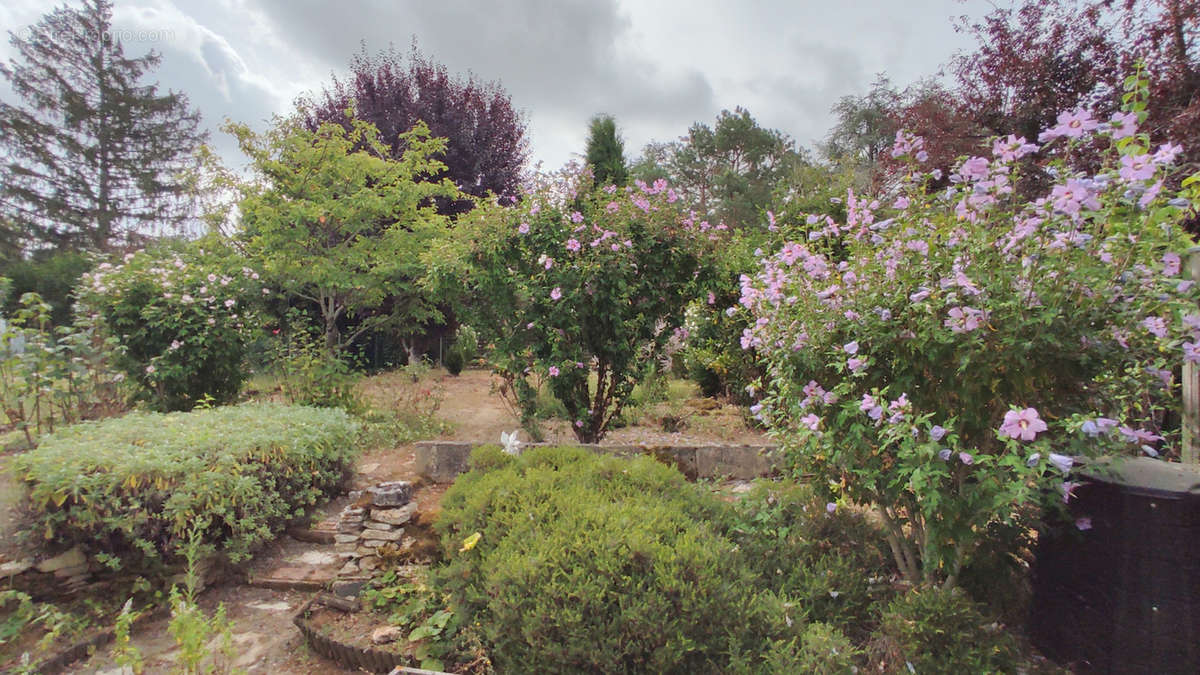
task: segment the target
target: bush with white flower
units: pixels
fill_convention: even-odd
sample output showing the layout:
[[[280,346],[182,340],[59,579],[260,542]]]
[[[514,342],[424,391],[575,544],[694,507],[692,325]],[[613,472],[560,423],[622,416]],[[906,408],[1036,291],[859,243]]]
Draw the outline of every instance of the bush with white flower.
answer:
[[[744,276],[739,308],[753,319],[741,342],[769,362],[768,398],[753,410],[771,425],[798,471],[814,473],[829,499],[869,506],[882,515],[898,567],[911,582],[955,585],[989,524],[1012,519],[1025,506],[1047,505],[1070,495],[1073,457],[1106,453],[1174,454],[1178,432],[1163,422],[1178,405],[1179,385],[1172,372],[1183,360],[1200,361],[1200,289],[1182,275],[1181,256],[1191,245],[1179,222],[1197,206],[1196,177],[1185,182],[1185,194],[1166,195],[1162,178],[1181,149],[1172,144],[1153,147],[1136,125],[1146,116],[1134,81],[1127,110],[1101,122],[1082,109],[1066,113],[1034,143],[1012,136],[995,140],[990,156],[969,157],[959,164],[949,188],[931,193],[923,189],[935,176],[921,168],[922,140],[900,132],[893,153],[911,162],[898,193],[882,203],[848,194],[845,222],[819,217],[774,254],[761,256],[757,274]],[[1033,154],[1057,181],[1045,196],[1030,202],[1013,195],[1023,157]],[[1108,146],[1107,165],[1093,175],[1070,174],[1064,160],[1084,144]]]
[[[429,258],[431,283],[463,303],[458,312],[491,344],[491,359],[496,372],[504,378],[529,430],[534,418],[539,388],[544,385],[564,405],[576,437],[582,442],[598,442],[621,411],[633,389],[657,363],[670,337],[682,322],[684,306],[701,292],[703,256],[724,227],[699,222],[684,210],[676,193],[662,182],[620,188],[609,186],[589,191],[591,179],[569,169],[533,190],[519,206],[483,206],[457,223],[452,241],[445,242]]]
[[[200,402],[225,403],[235,398],[248,373],[244,364],[249,328],[257,323],[250,316],[260,295],[267,292],[260,284],[258,272],[246,266],[219,241],[202,241],[185,245],[156,247],[125,255],[121,264],[104,263],[83,278],[79,292],[82,303],[99,313],[111,334],[117,338],[124,350],[117,364],[141,389],[141,396],[154,408],[164,410],[189,410]]]

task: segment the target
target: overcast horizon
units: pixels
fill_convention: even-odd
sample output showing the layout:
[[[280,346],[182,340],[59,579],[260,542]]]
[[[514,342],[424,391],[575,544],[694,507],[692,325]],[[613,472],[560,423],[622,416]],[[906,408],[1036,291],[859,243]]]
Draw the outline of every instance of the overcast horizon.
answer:
[[[526,120],[531,166],[539,161],[552,170],[583,152],[589,118],[598,113],[613,114],[632,160],[647,142],[675,140],[695,122],[711,124],[720,110],[746,107],[762,126],[782,130],[806,148],[825,137],[834,120],[829,108],[842,96],[865,94],[879,72],[901,87],[937,73],[956,51],[974,47],[970,36],[956,32],[950,17],[964,15],[979,19],[993,7],[987,0],[915,0],[909,3],[874,1],[838,4],[779,0],[745,3],[607,0],[564,2],[549,0],[507,0],[482,6],[460,0],[433,5],[408,1],[385,4],[368,0],[331,4],[310,0],[217,0],[205,3],[182,0],[115,0],[113,27],[129,56],[157,50],[163,61],[152,77],[161,88],[184,92],[202,115],[213,145],[233,169],[245,164],[232,139],[218,130],[226,117],[262,130],[272,115],[289,113],[297,96],[317,90],[347,72],[351,57],[363,47],[373,53],[393,45],[404,53],[415,38],[423,54],[454,72],[500,82]],[[25,31],[60,2],[12,0],[0,7],[0,25],[7,31]],[[0,56],[6,63],[14,52],[5,38]],[[5,86],[0,96],[13,96]]]

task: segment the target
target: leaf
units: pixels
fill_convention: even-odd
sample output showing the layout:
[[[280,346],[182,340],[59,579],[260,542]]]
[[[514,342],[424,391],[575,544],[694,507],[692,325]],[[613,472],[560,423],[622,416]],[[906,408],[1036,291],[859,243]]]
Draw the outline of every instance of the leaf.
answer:
[[[480,540],[482,536],[482,532],[475,532],[464,540],[458,552],[466,552],[472,550]]]
[[[433,658],[426,658],[421,661],[420,668],[426,670],[439,671],[443,671],[444,665],[441,660]]]

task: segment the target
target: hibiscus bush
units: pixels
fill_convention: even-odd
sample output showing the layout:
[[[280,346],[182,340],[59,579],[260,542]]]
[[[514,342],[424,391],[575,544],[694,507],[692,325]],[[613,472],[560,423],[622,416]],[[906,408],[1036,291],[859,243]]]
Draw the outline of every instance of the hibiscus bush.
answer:
[[[247,314],[254,299],[266,291],[259,285],[259,275],[219,241],[202,241],[178,246],[165,246],[127,254],[120,265],[100,264],[94,272],[84,275],[79,294],[84,306],[98,312],[111,334],[116,337],[123,349],[116,363],[140,389],[140,396],[154,408],[164,410],[189,410],[203,400],[222,404],[235,398],[248,373],[244,363],[250,321]]]
[[[456,226],[454,239],[436,247],[429,257],[430,283],[461,303],[457,314],[480,332],[482,341],[491,345],[491,361],[520,410],[527,429],[532,429],[539,389],[544,386],[562,403],[579,441],[598,442],[621,411],[636,384],[657,364],[667,343],[682,322],[685,305],[703,292],[705,252],[723,228],[699,221],[683,210],[677,194],[662,181],[623,188],[609,186],[592,190],[589,176],[567,169],[533,188],[518,206],[483,206]]]
[[[758,273],[743,277],[740,307],[753,320],[741,343],[767,360],[769,397],[753,410],[771,425],[798,471],[814,473],[831,503],[848,502],[871,506],[881,514],[895,561],[908,580],[954,586],[989,523],[1012,519],[1017,504],[1052,502],[1071,491],[1072,456],[1135,452],[1173,454],[1177,432],[1163,423],[1179,392],[1171,370],[1183,360],[1200,360],[1199,289],[1181,274],[1181,255],[1191,244],[1178,223],[1196,205],[1195,177],[1180,196],[1164,194],[1162,178],[1181,149],[1172,144],[1154,148],[1137,126],[1144,116],[1144,90],[1132,81],[1125,111],[1101,122],[1082,109],[1066,113],[1035,142],[1011,136],[995,140],[991,157],[968,157],[958,165],[946,190],[925,190],[940,174],[922,170],[922,139],[900,132],[892,154],[908,161],[909,171],[886,201],[847,196],[845,221],[813,216],[776,253],[760,256]],[[1057,182],[1044,197],[1028,202],[1012,192],[1025,157],[1040,161]],[[1107,164],[1093,175],[1070,173],[1064,161],[1084,145],[1107,147]]]

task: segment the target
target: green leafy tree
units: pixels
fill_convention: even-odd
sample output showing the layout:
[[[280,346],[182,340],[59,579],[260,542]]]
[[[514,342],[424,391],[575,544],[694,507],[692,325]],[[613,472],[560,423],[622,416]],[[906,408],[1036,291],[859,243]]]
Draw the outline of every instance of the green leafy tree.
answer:
[[[0,100],[0,219],[25,248],[62,247],[105,251],[148,227],[169,228],[180,225],[190,216],[191,202],[186,176],[194,153],[204,140],[198,113],[191,109],[180,93],[159,94],[155,85],[143,81],[161,58],[153,52],[134,58],[127,57],[111,30],[112,3],[107,0],[86,0],[81,8],[61,7],[43,17],[27,38],[12,34],[9,41],[18,56],[0,70],[21,103]]]
[[[321,318],[326,349],[332,357],[339,355],[358,337],[372,328],[389,327],[411,335],[419,333],[423,323],[442,318],[437,308],[415,285],[421,271],[419,255],[446,227],[446,218],[437,214],[431,204],[433,198],[462,198],[450,181],[429,182],[426,178],[445,169],[435,156],[445,150],[445,139],[433,139],[423,122],[400,136],[407,149],[399,160],[389,159],[388,147],[374,126],[348,116],[349,125],[324,123],[312,131],[296,120],[284,120],[263,136],[241,124],[226,125],[251,160],[260,180],[245,186],[241,209],[246,251],[286,293],[315,305]],[[387,311],[380,309],[385,298],[391,297]],[[343,321],[357,322],[344,333]]]
[[[596,186],[612,185],[623,186],[629,178],[624,155],[624,144],[617,132],[615,120],[609,115],[600,115],[593,118],[590,123],[586,155],[587,166],[592,170]]]
[[[647,145],[644,159],[638,163],[635,177],[647,181],[660,177],[659,170],[664,168],[669,182],[706,217],[718,219],[734,227],[746,226],[758,223],[769,204],[774,190],[791,165],[801,158],[792,140],[780,131],[759,126],[748,110],[739,107],[733,112],[722,110],[713,127],[696,122],[677,143]]]
[[[885,161],[890,153],[898,126],[894,115],[901,105],[902,96],[884,75],[878,75],[870,91],[862,96],[843,95],[831,109],[838,120],[820,150],[829,161],[854,172],[856,188],[874,193],[878,191],[885,177]]]

